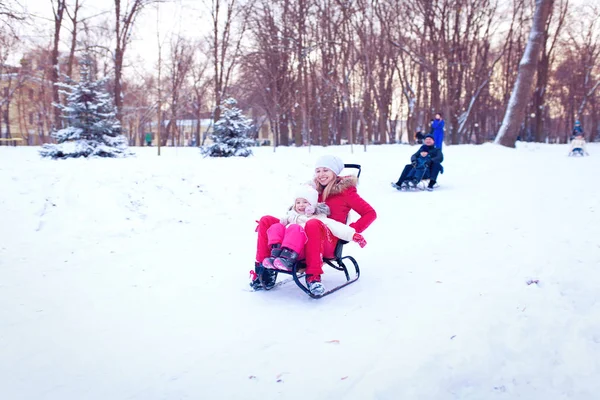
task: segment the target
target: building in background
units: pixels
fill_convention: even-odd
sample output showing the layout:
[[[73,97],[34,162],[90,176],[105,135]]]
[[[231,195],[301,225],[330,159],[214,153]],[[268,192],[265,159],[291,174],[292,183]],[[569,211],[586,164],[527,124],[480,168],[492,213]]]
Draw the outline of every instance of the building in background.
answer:
[[[47,109],[51,106],[51,93],[48,82],[44,78],[43,72],[32,63],[23,59],[19,67],[2,65],[0,76],[0,139],[0,144],[39,145],[50,141],[49,134],[51,127],[52,110]]]

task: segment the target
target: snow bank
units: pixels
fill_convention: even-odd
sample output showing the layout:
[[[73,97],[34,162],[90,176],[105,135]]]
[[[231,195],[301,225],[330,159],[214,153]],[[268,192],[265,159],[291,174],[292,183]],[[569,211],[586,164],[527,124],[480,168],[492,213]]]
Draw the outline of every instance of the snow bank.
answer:
[[[136,149],[137,157],[128,159],[76,159],[57,161],[39,159],[37,149],[0,147],[0,354],[0,399],[303,399],[596,399],[600,369],[600,198],[595,175],[600,166],[600,146],[590,145],[591,158],[567,158],[568,146],[522,144],[517,150],[492,145],[447,147],[441,185],[435,192],[401,193],[389,187],[416,148],[402,145],[361,147],[299,148],[256,148],[254,157],[221,159],[202,158],[197,149],[164,148],[160,158],[153,148]],[[281,214],[289,204],[293,188],[311,177],[313,160],[328,151],[364,167],[358,192],[378,210],[379,218],[364,234],[369,244],[363,249],[352,243],[345,249],[361,263],[361,280],[340,292],[315,302],[289,283],[270,293],[248,292],[248,271],[253,265],[256,221],[262,214]],[[325,285],[340,278],[329,269],[323,278]]]

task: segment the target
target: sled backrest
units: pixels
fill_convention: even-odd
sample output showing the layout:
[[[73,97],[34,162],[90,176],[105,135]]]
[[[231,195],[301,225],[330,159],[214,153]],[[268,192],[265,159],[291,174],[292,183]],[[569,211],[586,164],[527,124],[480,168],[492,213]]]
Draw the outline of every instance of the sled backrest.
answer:
[[[344,164],[344,168],[347,169],[356,169],[358,170],[357,177],[358,178],[360,177],[361,171],[361,165],[357,164]]]
[[[334,253],[334,258],[337,259],[341,259],[342,257],[343,246],[348,243],[347,241],[340,239],[339,239],[336,245],[336,247]],[[358,169],[357,178],[359,178],[362,170],[361,165],[357,164],[344,164],[344,168],[347,169]]]

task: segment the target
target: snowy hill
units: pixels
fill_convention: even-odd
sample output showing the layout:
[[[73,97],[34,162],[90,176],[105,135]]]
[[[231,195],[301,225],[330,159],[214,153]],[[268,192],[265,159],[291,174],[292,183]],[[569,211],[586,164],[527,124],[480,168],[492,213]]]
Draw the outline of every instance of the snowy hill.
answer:
[[[256,148],[249,158],[203,159],[196,148],[163,148],[163,157],[155,157],[155,148],[137,148],[135,159],[41,160],[35,148],[0,148],[0,398],[9,400],[222,399],[432,399],[597,399],[600,382],[600,193],[597,183],[600,169],[600,145],[590,145],[591,158],[567,158],[568,146],[525,144],[515,150],[492,145],[444,147],[446,173],[439,178],[441,186],[434,192],[401,193],[389,187],[416,148],[403,145],[360,147],[300,148]],[[347,245],[345,251],[358,259],[362,273],[360,281],[322,300],[311,300],[291,283],[271,292],[248,292],[248,272],[254,265],[256,219],[265,214],[280,214],[291,204],[293,187],[311,178],[314,159],[324,153],[335,153],[350,162],[363,164],[359,193],[376,208],[379,217],[364,234],[368,246]],[[335,271],[326,268],[323,284],[339,279]]]

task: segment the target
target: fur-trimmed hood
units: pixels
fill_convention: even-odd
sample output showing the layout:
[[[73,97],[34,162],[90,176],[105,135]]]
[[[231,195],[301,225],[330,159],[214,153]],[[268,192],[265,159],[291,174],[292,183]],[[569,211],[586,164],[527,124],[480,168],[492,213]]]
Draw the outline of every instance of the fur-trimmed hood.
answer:
[[[322,215],[329,216],[331,213],[329,206],[325,203],[317,203],[317,205],[315,208],[315,215]]]
[[[356,187],[358,184],[358,178],[352,174],[347,176],[340,176],[336,177],[336,181],[329,194],[332,195],[342,194],[345,190],[351,187]],[[315,178],[312,182],[313,187],[321,194],[323,190],[322,187]]]
[[[325,202],[331,211],[328,217],[345,225],[348,221],[348,217],[351,210],[354,210],[361,217],[356,221],[349,225],[356,230],[356,232],[361,233],[376,219],[377,215],[374,209],[363,199],[358,195],[357,190],[358,178],[353,175],[336,177],[335,182]],[[321,199],[323,190],[320,184],[314,179],[312,183],[320,195]]]

